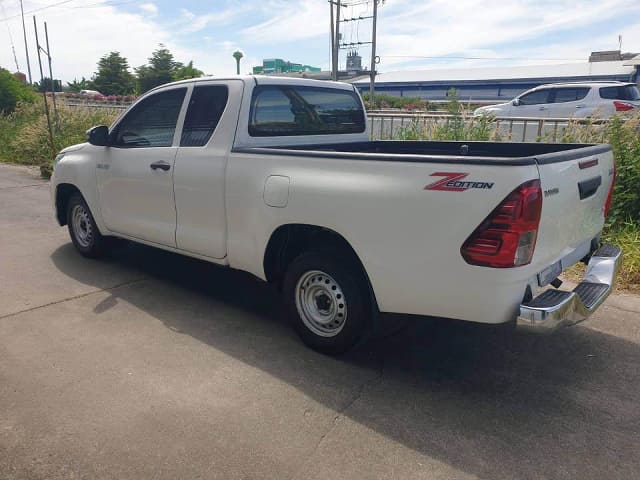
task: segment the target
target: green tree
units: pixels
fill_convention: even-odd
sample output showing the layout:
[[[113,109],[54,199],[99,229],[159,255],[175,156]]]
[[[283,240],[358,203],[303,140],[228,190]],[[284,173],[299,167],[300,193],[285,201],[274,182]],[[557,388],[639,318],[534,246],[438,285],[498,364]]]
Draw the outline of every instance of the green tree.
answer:
[[[189,61],[189,63],[185,65],[180,65],[174,69],[173,80],[180,80],[200,77],[204,75],[204,72],[198,69],[193,66],[193,61]]]
[[[10,72],[0,67],[0,114],[5,113],[11,113],[19,102],[29,102],[35,100],[35,94],[32,87],[20,81]]]
[[[67,82],[67,86],[69,91],[74,92],[79,92],[82,90],[92,90],[97,89],[91,80],[86,80],[84,76],[79,82],[76,78],[71,82]]]
[[[148,65],[144,65],[135,69],[137,77],[137,82],[139,93],[143,93],[157,86],[173,81],[176,68],[180,68],[182,65],[175,61],[173,56],[169,50],[161,43],[158,49],[154,51],[148,61]]]
[[[148,64],[140,66],[135,69],[137,80],[137,85],[138,93],[143,93],[158,86],[172,81],[199,77],[203,75],[202,71],[194,67],[192,61],[185,65],[175,60],[172,53],[162,44],[156,49],[148,60]]]
[[[106,95],[124,95],[132,93],[134,89],[134,78],[130,72],[127,59],[122,57],[118,51],[113,51],[100,58],[98,65],[98,70],[92,80],[92,82],[97,90]]]

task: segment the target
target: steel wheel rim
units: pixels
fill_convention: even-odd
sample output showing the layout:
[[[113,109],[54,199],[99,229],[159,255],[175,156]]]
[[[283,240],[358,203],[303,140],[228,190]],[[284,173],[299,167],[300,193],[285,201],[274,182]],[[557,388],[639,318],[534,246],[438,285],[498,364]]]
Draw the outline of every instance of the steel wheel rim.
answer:
[[[344,327],[347,317],[347,305],[345,296],[341,287],[330,275],[319,270],[313,270],[305,273],[298,280],[295,291],[295,296],[297,311],[305,326],[315,334],[324,337],[333,337],[339,334]]]
[[[72,223],[74,235],[76,240],[79,245],[85,248],[89,247],[93,239],[93,231],[90,216],[87,210],[81,205],[75,205],[72,210]]]

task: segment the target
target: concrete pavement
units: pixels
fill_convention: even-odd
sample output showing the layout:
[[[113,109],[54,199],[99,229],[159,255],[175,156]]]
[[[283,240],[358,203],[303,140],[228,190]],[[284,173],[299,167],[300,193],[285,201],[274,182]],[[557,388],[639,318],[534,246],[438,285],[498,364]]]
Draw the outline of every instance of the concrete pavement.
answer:
[[[640,298],[630,295],[615,295],[588,323],[542,338],[466,323],[401,319],[403,330],[378,340],[343,358],[329,358],[306,349],[283,321],[277,294],[253,277],[146,247],[124,245],[103,261],[83,259],[72,249],[66,231],[54,223],[46,185],[30,170],[0,164],[0,478],[5,479],[166,479],[356,479],[360,478],[491,479],[636,479],[640,471]]]

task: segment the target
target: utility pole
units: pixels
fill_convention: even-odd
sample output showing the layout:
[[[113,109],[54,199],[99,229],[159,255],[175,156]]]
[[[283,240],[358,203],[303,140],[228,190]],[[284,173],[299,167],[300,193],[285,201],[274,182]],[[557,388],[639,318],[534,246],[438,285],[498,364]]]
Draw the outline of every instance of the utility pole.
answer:
[[[376,39],[377,17],[377,6],[378,0],[373,0],[373,8],[372,31],[371,63],[370,78],[370,85],[369,96],[371,105],[375,105],[375,98],[374,100],[375,90],[376,62]]]
[[[332,80],[338,80],[339,59],[340,43],[340,20],[341,0],[336,0],[336,17],[335,26],[334,49],[332,69]]]
[[[23,2],[24,1],[20,0],[20,4],[22,20],[23,31],[25,50],[26,59],[28,74],[29,83],[32,84],[32,76],[31,72],[29,56],[27,40],[26,29],[24,17]]]
[[[335,47],[335,41],[334,18],[334,12],[333,1],[329,0],[330,10],[330,23],[331,45],[331,79],[335,81],[334,74],[334,69]]]

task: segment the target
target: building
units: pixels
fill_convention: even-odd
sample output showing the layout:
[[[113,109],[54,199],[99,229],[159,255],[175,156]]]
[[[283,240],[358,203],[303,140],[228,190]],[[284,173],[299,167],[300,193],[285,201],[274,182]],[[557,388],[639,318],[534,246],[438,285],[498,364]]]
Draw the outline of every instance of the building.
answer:
[[[280,59],[264,59],[262,66],[253,66],[253,74],[263,74],[270,75],[295,72],[321,72],[320,68],[287,61]]]
[[[434,101],[447,100],[450,89],[455,89],[459,98],[464,101],[475,101],[479,103],[504,102],[535,86],[548,83],[582,81],[612,81],[637,82],[640,65],[640,55],[618,53],[618,60],[612,61],[605,59],[611,57],[611,52],[593,52],[592,57],[595,61],[579,63],[485,68],[414,70],[378,73],[375,80],[376,93],[410,97],[416,97]],[[370,79],[367,75],[350,81],[363,93],[368,92]]]

